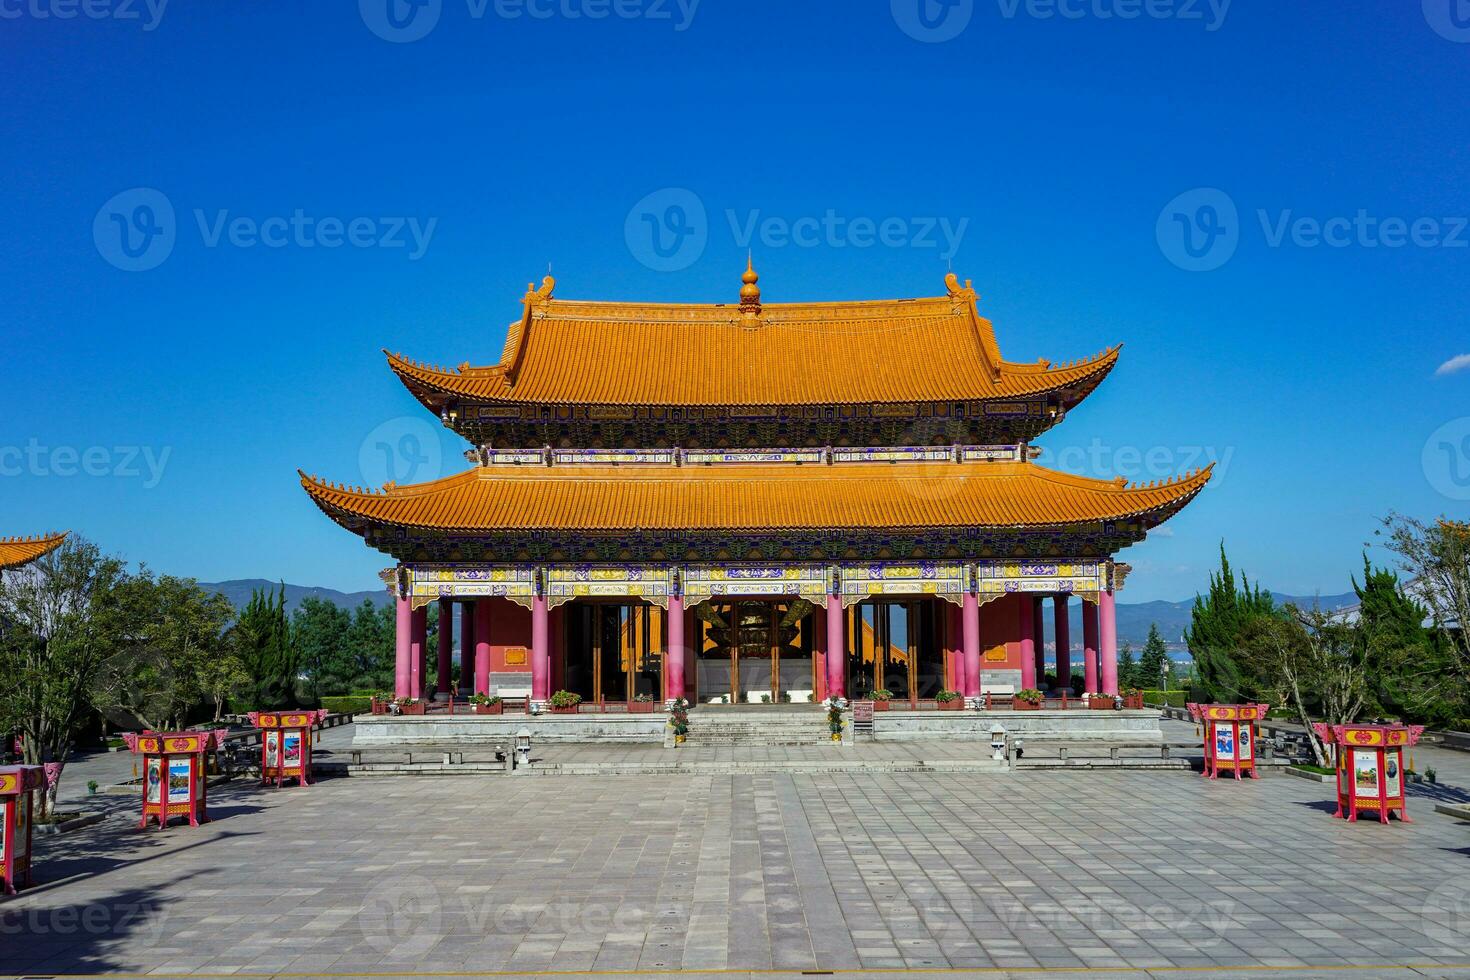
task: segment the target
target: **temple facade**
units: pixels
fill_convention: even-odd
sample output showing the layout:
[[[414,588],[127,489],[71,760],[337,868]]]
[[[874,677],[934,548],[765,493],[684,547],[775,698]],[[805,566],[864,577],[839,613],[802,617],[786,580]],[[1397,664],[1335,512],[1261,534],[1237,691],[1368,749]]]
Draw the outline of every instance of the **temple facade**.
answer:
[[[396,695],[427,699],[450,692],[527,692],[534,710],[562,689],[605,711],[649,701],[758,704],[863,697],[877,690],[918,708],[946,689],[976,700],[987,690],[1058,687],[1117,693],[1114,602],[1128,569],[1113,557],[1177,512],[1206,486],[1209,469],[1142,486],[1065,474],[1038,466],[1032,444],[1091,393],[1117,363],[1119,348],[1067,363],[1007,361],[970,285],[950,275],[941,296],[895,301],[765,304],[754,268],[747,268],[737,304],[640,304],[558,300],[552,278],[528,289],[497,364],[444,369],[390,354],[388,365],[419,401],[468,442],[468,470],[413,486],[349,487],[301,474],[302,485],[324,514],[397,562],[383,573],[397,604]],[[1053,616],[1057,654],[1050,679],[1043,666],[1044,615]],[[1068,609],[1080,602],[1083,636],[1074,657]],[[439,616],[438,649],[426,647],[429,607]],[[458,615],[460,662],[452,653]]]

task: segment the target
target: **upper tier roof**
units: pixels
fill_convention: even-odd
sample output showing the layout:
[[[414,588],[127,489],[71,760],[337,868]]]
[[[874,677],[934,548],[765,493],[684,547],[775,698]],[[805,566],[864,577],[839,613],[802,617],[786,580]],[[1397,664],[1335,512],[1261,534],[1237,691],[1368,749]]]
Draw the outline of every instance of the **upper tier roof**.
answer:
[[[66,537],[68,532],[61,532],[42,536],[26,538],[0,538],[0,570],[15,568],[31,562],[58,548]]]
[[[1138,486],[1059,473],[1030,463],[858,463],[839,466],[784,464],[622,467],[596,466],[540,467],[486,466],[433,482],[375,492],[332,485],[302,474],[302,484],[320,508],[340,524],[359,533],[368,525],[466,533],[553,531],[593,534],[640,531],[705,531],[769,533],[791,530],[878,530],[1052,527],[1136,518],[1153,527],[1179,510],[1203,489],[1212,474],[1209,468],[1176,480]]]
[[[446,401],[642,406],[726,406],[835,405],[1016,399],[1054,393],[1066,407],[1086,396],[1116,364],[1119,347],[1067,365],[1010,362],[1002,359],[991,323],[977,313],[975,290],[950,275],[945,296],[909,300],[762,304],[745,291],[741,304],[652,304],[554,300],[554,281],[548,276],[540,289],[528,290],[523,318],[512,326],[499,364],[485,367],[462,365],[456,370],[426,366],[390,353],[389,364],[419,399],[434,408]]]

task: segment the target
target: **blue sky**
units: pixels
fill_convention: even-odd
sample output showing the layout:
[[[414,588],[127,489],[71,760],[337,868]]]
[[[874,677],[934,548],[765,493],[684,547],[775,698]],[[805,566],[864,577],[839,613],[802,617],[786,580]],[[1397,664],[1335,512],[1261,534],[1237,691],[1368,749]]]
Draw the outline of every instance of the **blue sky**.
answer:
[[[323,518],[297,487],[296,467],[350,483],[381,482],[388,462],[376,446],[417,447],[418,478],[458,470],[463,443],[429,419],[386,369],[380,347],[445,364],[495,361],[525,285],[553,266],[563,298],[733,301],[747,246],[753,248],[766,301],[936,295],[948,267],[973,280],[1008,358],[1069,360],[1123,342],[1124,358],[1105,386],[1041,443],[1064,469],[1151,479],[1219,458],[1218,482],[1168,528],[1123,556],[1137,567],[1125,599],[1185,598],[1202,588],[1222,537],[1237,564],[1283,592],[1343,592],[1380,514],[1466,513],[1470,484],[1470,370],[1436,370],[1470,348],[1470,194],[1466,188],[1470,28],[1445,1],[1340,4],[1137,0],[921,0],[864,3],[637,0],[393,0],[329,3],[0,0],[0,48],[9,85],[0,106],[0,328],[8,371],[0,435],[0,534],[69,527],[158,570],[204,578],[266,577],[346,589],[372,588],[386,560]],[[663,222],[672,257],[654,251],[642,214]],[[816,232],[788,241],[781,223]]]

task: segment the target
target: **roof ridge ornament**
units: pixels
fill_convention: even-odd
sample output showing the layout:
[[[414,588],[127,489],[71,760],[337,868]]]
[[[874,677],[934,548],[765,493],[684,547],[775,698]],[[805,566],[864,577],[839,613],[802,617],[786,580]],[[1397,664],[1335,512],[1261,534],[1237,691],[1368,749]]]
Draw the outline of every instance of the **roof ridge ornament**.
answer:
[[[553,276],[549,274],[543,278],[542,285],[538,288],[532,283],[528,283],[527,291],[522,301],[528,305],[539,305],[552,299],[556,282]]]
[[[951,270],[944,278],[948,296],[958,302],[978,302],[978,292],[972,287],[973,280],[966,279],[963,286],[960,286],[958,276]]]
[[[740,292],[740,313],[747,318],[747,325],[751,325],[749,321],[760,316],[762,310],[761,293],[758,285],[759,277],[753,267],[753,253],[748,252],[747,270],[742,275],[742,286]]]

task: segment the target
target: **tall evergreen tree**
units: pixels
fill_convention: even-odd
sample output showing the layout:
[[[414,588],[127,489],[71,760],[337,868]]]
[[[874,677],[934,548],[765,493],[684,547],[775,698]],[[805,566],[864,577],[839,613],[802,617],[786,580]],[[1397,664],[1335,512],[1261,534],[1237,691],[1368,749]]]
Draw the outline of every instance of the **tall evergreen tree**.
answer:
[[[1162,684],[1166,684],[1170,664],[1166,645],[1159,631],[1156,623],[1152,623],[1147,639],[1141,654],[1138,668],[1139,688],[1153,689]]]
[[[1196,597],[1186,641],[1194,663],[1194,683],[1197,700],[1238,701],[1256,697],[1264,679],[1253,677],[1237,655],[1242,645],[1242,639],[1252,623],[1264,617],[1280,618],[1281,614],[1270,594],[1258,585],[1253,588],[1243,575],[1238,586],[1222,542],[1220,550],[1221,567],[1217,574],[1212,574],[1207,595]]]
[[[1428,610],[1405,592],[1397,575],[1387,568],[1375,568],[1364,553],[1362,584],[1354,576],[1352,583],[1360,604],[1356,636],[1370,683],[1370,703],[1380,713],[1433,724],[1454,724],[1464,703],[1464,695],[1453,682],[1446,684],[1446,678],[1454,677],[1452,667],[1432,632],[1423,625],[1430,615]]]
[[[348,646],[352,617],[349,611],[341,609],[329,600],[307,596],[293,613],[291,625],[291,639],[295,662],[306,686],[308,696],[313,702],[319,697],[345,694],[361,672]]]
[[[1118,666],[1118,682],[1120,688],[1128,688],[1139,687],[1138,680],[1139,670],[1132,649],[1131,644],[1125,641],[1119,653]]]
[[[283,583],[277,591],[255,590],[233,629],[235,648],[250,679],[248,687],[251,708],[270,709],[292,706],[296,700],[297,672],[292,650],[289,625],[285,610],[285,591]]]

